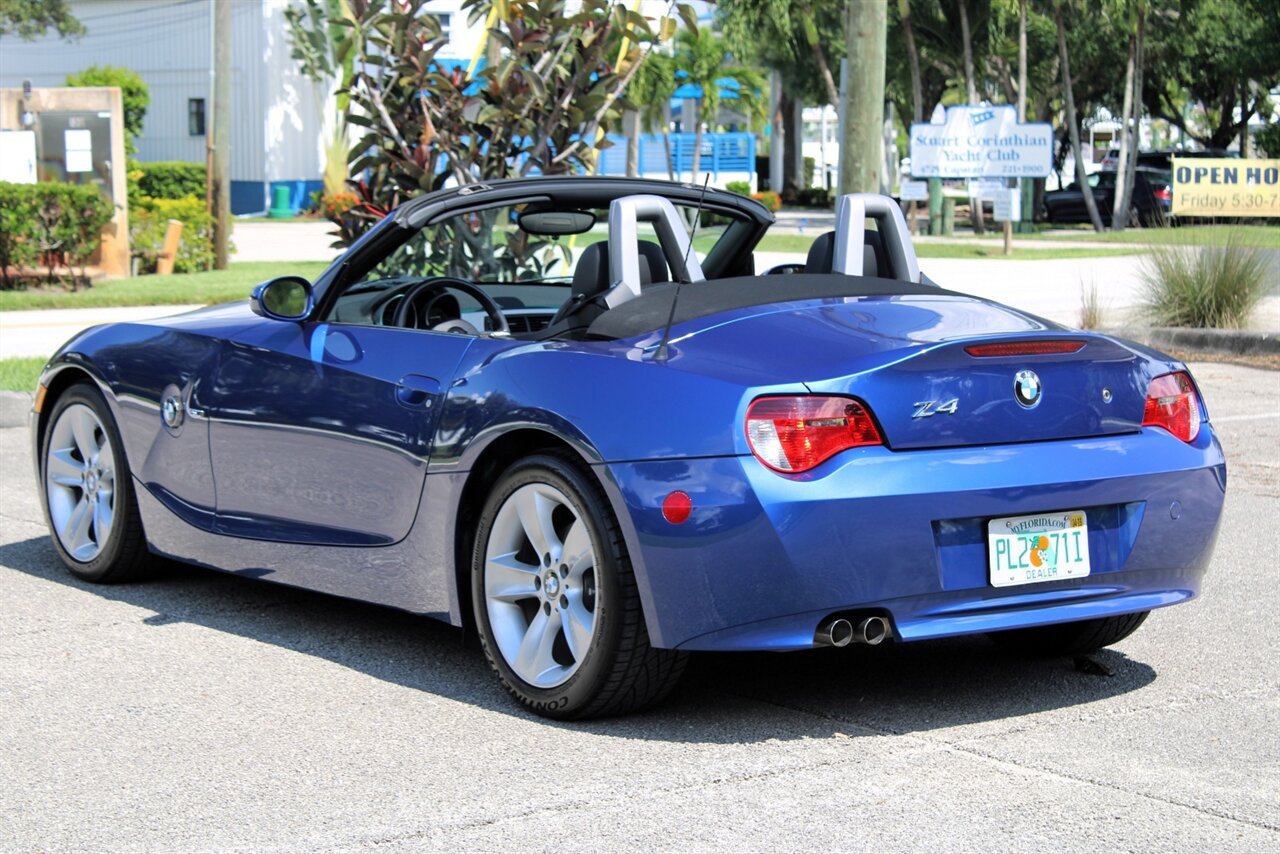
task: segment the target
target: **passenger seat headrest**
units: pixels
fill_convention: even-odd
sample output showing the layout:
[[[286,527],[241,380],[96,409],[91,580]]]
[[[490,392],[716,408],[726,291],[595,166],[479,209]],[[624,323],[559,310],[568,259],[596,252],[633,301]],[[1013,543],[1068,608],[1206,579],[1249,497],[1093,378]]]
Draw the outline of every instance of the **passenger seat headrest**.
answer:
[[[637,247],[640,261],[641,285],[665,283],[671,281],[665,254],[659,245],[650,241],[640,240]]]
[[[809,250],[805,266],[805,273],[812,274],[828,274],[832,272],[833,266],[835,232],[831,231],[823,234],[814,241]]]
[[[600,241],[586,247],[580,257],[574,270],[571,288],[572,296],[587,299],[598,295],[608,290],[611,284],[610,258],[607,241]]]

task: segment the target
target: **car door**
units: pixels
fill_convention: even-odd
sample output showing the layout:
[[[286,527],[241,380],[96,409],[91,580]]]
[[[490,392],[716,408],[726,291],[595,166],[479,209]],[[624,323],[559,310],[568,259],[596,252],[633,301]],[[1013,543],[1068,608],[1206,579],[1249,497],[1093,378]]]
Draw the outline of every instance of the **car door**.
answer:
[[[473,337],[420,330],[317,322],[266,322],[230,340],[208,397],[212,467],[217,486],[216,532],[231,536],[316,545],[385,545],[404,538],[412,526],[422,493],[429,449],[442,395]]]

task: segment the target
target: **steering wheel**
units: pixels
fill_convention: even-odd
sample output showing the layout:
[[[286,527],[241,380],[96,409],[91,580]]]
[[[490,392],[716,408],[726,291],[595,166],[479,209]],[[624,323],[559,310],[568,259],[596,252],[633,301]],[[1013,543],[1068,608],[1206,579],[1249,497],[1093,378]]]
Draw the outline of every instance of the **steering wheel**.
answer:
[[[398,305],[392,323],[394,327],[418,328],[418,303],[426,304],[426,297],[442,290],[453,289],[460,291],[475,299],[492,322],[494,333],[510,333],[509,325],[498,304],[484,291],[474,283],[454,277],[445,276],[426,279],[409,287]],[[440,325],[442,331],[465,334],[469,333],[480,334],[471,324],[461,320],[451,320]]]

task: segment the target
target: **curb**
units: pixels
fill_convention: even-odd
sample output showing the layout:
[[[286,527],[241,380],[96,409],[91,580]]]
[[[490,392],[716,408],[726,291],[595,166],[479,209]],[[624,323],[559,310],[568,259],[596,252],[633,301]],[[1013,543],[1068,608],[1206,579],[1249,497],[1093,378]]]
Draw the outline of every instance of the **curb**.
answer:
[[[1113,334],[1160,349],[1173,349],[1183,352],[1198,352],[1210,354],[1252,356],[1280,355],[1280,332],[1253,332],[1233,330],[1179,328],[1157,328],[1115,330]]]
[[[34,401],[34,394],[30,392],[10,391],[0,391],[0,428],[25,427]]]

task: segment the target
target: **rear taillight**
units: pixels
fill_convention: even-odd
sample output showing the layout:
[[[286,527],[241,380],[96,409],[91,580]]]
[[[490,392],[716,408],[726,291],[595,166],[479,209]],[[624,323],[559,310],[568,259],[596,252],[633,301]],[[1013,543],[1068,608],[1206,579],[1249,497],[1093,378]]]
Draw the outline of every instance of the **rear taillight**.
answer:
[[[1171,201],[1172,197],[1171,187],[1167,186],[1164,186],[1154,191],[1153,195],[1158,199],[1165,202]]]
[[[1151,381],[1146,399],[1143,426],[1160,427],[1185,442],[1191,442],[1197,437],[1201,423],[1201,408],[1193,385],[1187,373],[1178,372],[1157,377]]]
[[[786,473],[799,473],[813,468],[841,451],[854,447],[883,444],[880,434],[869,412],[863,404],[851,398],[824,396],[761,397],[750,405],[746,419],[746,435],[754,455],[769,468]]]

